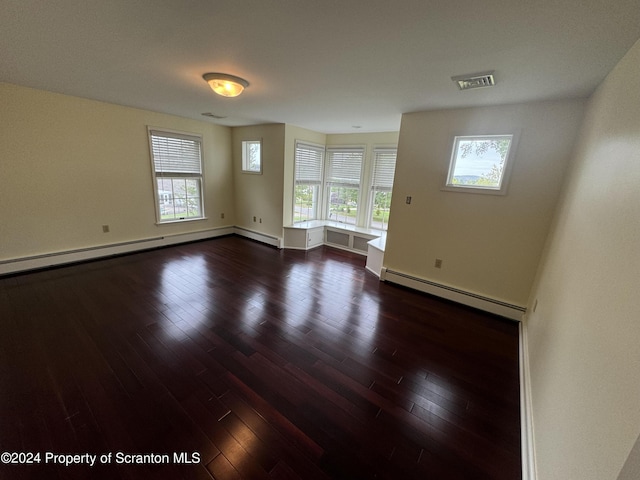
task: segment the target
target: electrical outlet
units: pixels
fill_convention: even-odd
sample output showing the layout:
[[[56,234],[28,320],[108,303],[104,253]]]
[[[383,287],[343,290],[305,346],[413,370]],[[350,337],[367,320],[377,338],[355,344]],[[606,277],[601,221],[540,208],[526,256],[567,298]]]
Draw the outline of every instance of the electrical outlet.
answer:
[[[253,222],[256,222],[256,216],[253,216]]]
[[[262,223],[262,218],[260,218],[259,221],[259,223]]]
[[[435,265],[434,263],[435,268],[442,268],[442,259],[440,259],[436,258],[435,261]]]
[[[110,228],[109,225],[102,225],[103,234],[104,233],[108,233],[110,232]]]
[[[411,204],[412,198],[411,196],[407,196],[406,199],[406,204]]]
[[[221,219],[224,219],[225,218],[225,214],[223,213],[220,214]]]

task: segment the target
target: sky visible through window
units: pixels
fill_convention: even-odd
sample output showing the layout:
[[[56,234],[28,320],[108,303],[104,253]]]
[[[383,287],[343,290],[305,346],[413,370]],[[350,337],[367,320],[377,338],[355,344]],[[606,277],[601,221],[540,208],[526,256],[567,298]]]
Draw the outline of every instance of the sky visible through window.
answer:
[[[479,143],[476,141],[464,140],[459,142],[456,154],[455,176],[480,176],[488,174],[494,165],[500,165],[502,161],[500,154],[490,147],[485,153],[476,153],[476,148],[470,148],[468,154],[464,156],[460,155],[464,145],[470,145],[474,143]]]
[[[447,185],[451,186],[479,188],[501,190],[502,179],[512,138],[511,134],[498,136],[456,137],[454,144],[454,148]]]

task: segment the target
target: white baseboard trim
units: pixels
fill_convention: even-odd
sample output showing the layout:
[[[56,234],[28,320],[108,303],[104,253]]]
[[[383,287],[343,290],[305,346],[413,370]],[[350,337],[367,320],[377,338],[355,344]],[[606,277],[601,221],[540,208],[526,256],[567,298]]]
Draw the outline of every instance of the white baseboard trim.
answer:
[[[366,251],[362,251],[345,246],[340,245],[332,243],[328,243],[326,241],[323,245],[328,247],[337,249],[345,251],[367,257],[367,253]]]
[[[380,277],[379,275],[380,281],[386,281],[386,278],[387,268],[383,266],[380,271]]]
[[[463,290],[391,270],[385,269],[381,277],[386,281],[404,286],[450,300],[488,312],[496,314],[513,320],[522,321],[526,308],[521,306],[511,304]]]
[[[377,277],[381,278],[380,277],[379,272],[378,272],[366,265],[365,264],[365,269],[370,272]]]
[[[266,234],[252,230],[243,227],[233,226],[234,233],[240,236],[247,238],[279,248],[283,248],[283,240],[282,238]]]
[[[325,245],[326,244],[318,244],[320,245],[315,245],[310,247],[306,247],[288,246],[283,246],[282,248],[289,250],[308,251],[312,251],[310,250],[316,249]]]
[[[526,320],[519,324],[519,353],[520,385],[521,436],[522,474],[522,480],[536,480],[535,453],[532,408],[530,370]]]
[[[51,253],[0,261],[0,275],[15,273],[67,264],[134,252],[217,237],[234,234],[234,227],[221,227],[196,232],[177,234],[110,244]]]

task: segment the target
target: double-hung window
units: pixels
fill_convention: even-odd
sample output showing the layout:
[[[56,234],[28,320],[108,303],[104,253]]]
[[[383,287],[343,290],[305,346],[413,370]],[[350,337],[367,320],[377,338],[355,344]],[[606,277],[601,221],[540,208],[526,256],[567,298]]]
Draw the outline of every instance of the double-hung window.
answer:
[[[324,147],[316,145],[300,142],[296,142],[295,147],[295,181],[294,204],[294,222],[298,222],[318,219],[318,207],[320,199],[320,188],[322,182],[324,151]]]
[[[149,129],[149,136],[153,169],[158,223],[171,222],[204,218],[203,196],[202,140],[200,136]]]
[[[354,147],[327,148],[327,167],[325,179],[326,209],[326,219],[355,225],[357,221],[360,198],[360,187],[364,148]]]
[[[370,202],[369,227],[377,229],[386,230],[388,225],[393,183],[394,179],[397,149],[393,148],[385,148],[375,147],[373,153],[373,170]]]

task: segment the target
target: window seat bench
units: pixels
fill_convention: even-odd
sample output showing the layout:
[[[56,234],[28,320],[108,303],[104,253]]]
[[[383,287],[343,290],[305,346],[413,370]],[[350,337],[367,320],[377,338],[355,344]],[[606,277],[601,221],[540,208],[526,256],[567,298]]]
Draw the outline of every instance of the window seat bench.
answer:
[[[352,225],[333,221],[315,220],[296,223],[296,224],[284,227],[284,248],[308,250],[322,245],[326,245],[350,251],[367,256],[367,269],[380,277],[386,239],[386,231],[359,227]]]

